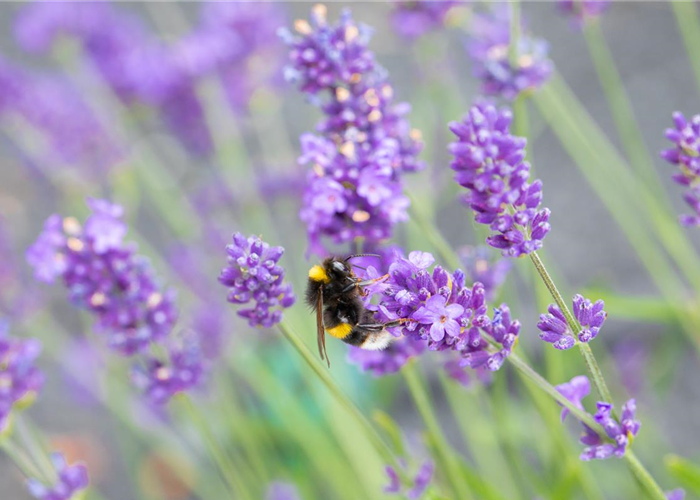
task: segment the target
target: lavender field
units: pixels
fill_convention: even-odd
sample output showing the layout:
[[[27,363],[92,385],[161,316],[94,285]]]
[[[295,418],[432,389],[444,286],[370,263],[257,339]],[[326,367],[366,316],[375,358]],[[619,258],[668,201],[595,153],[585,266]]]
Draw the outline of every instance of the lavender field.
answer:
[[[506,1],[280,2],[0,2],[0,500],[381,500],[700,500],[700,5],[690,1]]]

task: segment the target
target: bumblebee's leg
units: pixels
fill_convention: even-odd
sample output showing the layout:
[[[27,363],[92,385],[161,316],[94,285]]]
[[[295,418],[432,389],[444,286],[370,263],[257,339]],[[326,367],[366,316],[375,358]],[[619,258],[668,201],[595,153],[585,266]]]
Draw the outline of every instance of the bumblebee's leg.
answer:
[[[385,323],[363,324],[358,324],[357,327],[372,331],[380,331],[387,328],[398,326],[407,322],[412,322],[416,320],[408,318],[401,318]]]
[[[341,292],[346,292],[350,290],[354,287],[360,288],[360,293],[362,296],[366,296],[366,292],[359,287],[370,285],[388,278],[389,274],[384,275],[373,279],[362,281],[356,281],[351,284],[346,286]]]

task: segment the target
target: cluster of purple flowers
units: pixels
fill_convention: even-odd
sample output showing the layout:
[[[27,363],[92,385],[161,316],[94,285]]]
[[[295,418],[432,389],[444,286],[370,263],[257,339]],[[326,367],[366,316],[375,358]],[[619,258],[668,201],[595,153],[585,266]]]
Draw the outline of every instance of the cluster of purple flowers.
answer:
[[[432,461],[425,461],[420,467],[412,482],[411,488],[406,491],[401,491],[403,490],[399,476],[395,468],[391,466],[386,466],[385,470],[390,481],[388,485],[384,487],[384,492],[390,494],[401,494],[410,500],[416,500],[421,497],[431,482],[436,467]]]
[[[608,440],[606,441],[596,432],[584,424],[584,433],[579,441],[587,446],[580,456],[581,460],[587,461],[595,459],[606,459],[613,456],[622,457],[634,437],[638,434],[641,423],[635,419],[636,410],[635,399],[630,399],[623,405],[621,418],[618,422],[612,414],[612,404],[604,402],[598,402],[594,420],[605,430]],[[586,376],[576,376],[569,382],[556,386],[558,391],[578,408],[583,410],[582,401],[590,392],[590,382]],[[564,408],[561,416],[563,421],[568,414],[568,409]]]
[[[21,339],[9,337],[9,323],[2,321],[0,325],[0,434],[4,431],[8,424],[10,413],[14,405],[34,396],[43,387],[44,377],[41,371],[35,366],[35,362],[41,351],[41,343],[35,339]]]
[[[89,480],[87,468],[83,464],[79,463],[69,466],[66,461],[63,455],[59,453],[52,453],[50,458],[58,478],[55,484],[51,486],[47,486],[35,479],[28,479],[27,484],[28,490],[33,497],[39,500],[70,500],[78,498],[78,493],[88,488]]]
[[[610,5],[610,0],[557,0],[557,7],[562,14],[571,18],[574,26],[580,28],[584,25],[587,20],[600,17]]]
[[[273,43],[275,31],[284,21],[279,8],[273,4],[254,5],[243,3],[214,3],[202,5],[200,24],[185,37],[171,44],[165,44],[150,33],[138,18],[107,3],[88,2],[77,5],[58,3],[38,3],[27,6],[22,12],[15,26],[16,39],[25,50],[44,53],[61,35],[78,39],[85,54],[105,81],[126,105],[141,103],[155,108],[166,126],[193,154],[207,155],[212,152],[212,140],[205,122],[203,108],[197,96],[195,87],[200,79],[213,76],[221,81],[231,105],[236,109],[244,107],[255,87],[273,76],[254,60],[258,57],[270,58],[275,51]]]
[[[455,157],[450,167],[456,172],[455,180],[468,191],[463,200],[474,210],[476,222],[488,225],[494,233],[486,239],[490,246],[502,250],[504,256],[515,257],[531,253],[541,247],[543,239],[551,229],[549,222],[550,210],[539,208],[542,198],[542,182],[538,180],[530,182],[530,164],[524,160],[526,139],[510,135],[511,112],[505,108],[500,110],[493,105],[482,103],[472,107],[462,122],[451,122],[450,128],[459,140],[450,145],[450,151]]]
[[[238,310],[238,315],[247,319],[250,326],[268,328],[282,320],[282,310],[294,304],[295,300],[291,285],[284,282],[285,271],[278,263],[284,252],[283,247],[271,247],[257,236],[246,237],[240,233],[234,233],[231,244],[226,247],[228,265],[221,271],[219,282],[228,288],[228,302],[240,305],[255,303],[252,307]]]
[[[172,329],[177,317],[173,293],[169,291],[162,291],[155,280],[149,262],[135,253],[136,248],[123,242],[127,227],[122,220],[123,208],[103,200],[89,199],[88,203],[93,212],[87,219],[83,227],[76,219],[52,215],[45,223],[44,230],[34,244],[27,250],[27,261],[35,268],[35,278],[49,283],[60,277],[67,289],[72,303],[93,313],[97,317],[96,330],[107,336],[111,347],[120,353],[129,356],[144,351],[150,343],[162,340]]]
[[[50,283],[61,277],[73,304],[96,315],[95,331],[106,336],[111,348],[125,356],[144,355],[148,366],[155,364],[147,350],[154,344],[168,343],[178,315],[173,291],[162,289],[156,281],[148,261],[136,253],[136,246],[123,241],[128,228],[122,219],[123,207],[102,200],[89,198],[88,204],[93,211],[82,226],[76,218],[52,215],[46,222],[37,240],[27,251],[27,261],[34,269],[36,279]],[[192,357],[192,350],[187,354],[174,349],[168,363],[174,365],[166,370],[164,362],[159,365],[160,370],[139,371],[150,374],[154,385],[170,388],[169,396],[198,384],[202,369]],[[136,378],[140,386],[148,389],[149,395],[154,394],[153,402],[165,402],[167,398],[144,382],[141,376]],[[181,371],[185,369],[190,370],[185,376]]]
[[[471,288],[465,287],[465,274],[457,269],[452,275],[437,265],[430,274],[428,268],[435,262],[431,254],[413,251],[407,259],[400,256],[389,268],[389,277],[380,293],[379,306],[375,317],[384,323],[404,318],[405,324],[395,328],[406,337],[426,342],[429,349],[435,351],[451,350],[459,353],[461,366],[476,369],[498,370],[515,345],[520,328],[520,322],[511,319],[509,308],[504,304],[494,310],[493,315],[489,318],[483,285],[477,281]]]
[[[407,363],[410,358],[418,356],[423,353],[426,347],[426,342],[421,339],[409,338],[401,338],[391,343],[388,347],[383,350],[364,350],[350,345],[347,359],[351,363],[357,366],[363,371],[370,372],[374,377],[379,377],[397,372]]]
[[[414,0],[397,0],[391,15],[391,23],[394,31],[404,38],[411,40],[415,40],[430,31],[442,28],[446,22],[451,10],[464,2],[457,0],[436,1]]]
[[[537,327],[541,331],[540,338],[546,342],[551,343],[556,349],[566,350],[574,346],[577,339],[581,342],[588,343],[597,336],[607,316],[604,310],[604,303],[601,299],[593,303],[579,294],[573,297],[573,314],[581,328],[575,336],[568,325],[565,316],[559,307],[551,303],[548,308],[549,313],[541,315]]]
[[[511,27],[510,10],[508,3],[494,5],[487,13],[475,13],[472,19],[467,46],[467,51],[473,65],[473,75],[482,82],[482,92],[487,95],[498,96],[512,101],[521,93],[535,90],[543,85],[551,76],[553,68],[552,62],[548,58],[549,47],[546,41],[522,34],[515,47],[516,53],[513,59],[510,53]]]
[[[325,18],[325,7],[318,5],[311,12],[311,23],[299,19],[295,24],[295,34],[288,30],[280,30],[280,35],[290,47],[290,63],[286,70],[286,78],[299,84],[300,89],[321,106],[326,117],[317,127],[320,136],[305,134],[301,137],[302,153],[299,163],[314,165],[309,173],[300,217],[307,226],[311,252],[325,254],[320,237],[327,236],[337,245],[362,239],[372,244],[390,237],[395,223],[406,220],[409,201],[402,193],[401,174],[419,170],[424,166],[416,158],[422,147],[419,132],[411,129],[405,117],[410,108],[406,103],[393,104],[393,89],[387,80],[386,71],[376,63],[374,55],[368,48],[370,28],[354,22],[348,11],[344,11],[339,22],[332,25]]]
[[[672,178],[677,183],[688,188],[684,196],[685,201],[694,211],[694,215],[681,215],[680,220],[681,224],[687,227],[700,227],[700,115],[693,116],[690,120],[686,120],[683,114],[675,111],[673,118],[675,128],[666,129],[666,138],[673,142],[675,147],[662,151],[660,156],[670,163],[679,167],[679,171],[673,174]]]

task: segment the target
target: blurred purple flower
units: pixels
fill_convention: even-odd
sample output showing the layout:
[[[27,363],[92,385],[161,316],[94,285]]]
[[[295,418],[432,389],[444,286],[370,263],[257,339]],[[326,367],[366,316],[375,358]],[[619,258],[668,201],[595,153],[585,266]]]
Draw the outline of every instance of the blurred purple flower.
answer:
[[[287,79],[299,83],[300,89],[322,108],[326,118],[316,128],[321,135],[304,134],[301,138],[302,153],[298,162],[314,166],[309,172],[300,218],[307,224],[311,252],[324,254],[321,236],[328,236],[335,244],[344,244],[362,238],[370,245],[389,238],[396,223],[407,219],[406,209],[409,203],[402,191],[401,174],[424,168],[416,158],[422,148],[418,131],[412,130],[404,117],[410,109],[406,103],[393,104],[393,90],[387,80],[386,71],[377,64],[373,52],[368,49],[370,28],[354,22],[346,9],[337,24],[328,24],[323,5],[312,8],[311,23],[299,19],[295,24],[296,35],[286,29],[280,30],[280,35],[290,48],[290,63],[286,70]]]
[[[398,372],[412,357],[419,356],[425,350],[426,344],[423,340],[411,338],[402,338],[391,343],[386,349],[377,351],[362,349],[352,346],[349,349],[347,358],[350,363],[358,366],[361,371],[366,371],[370,373],[375,377],[379,377]]]
[[[534,38],[522,33],[517,43],[515,63],[511,62],[509,50],[511,33],[510,8],[507,3],[495,4],[487,13],[475,13],[472,18],[467,47],[467,51],[473,65],[473,75],[482,82],[482,90],[484,94],[502,97],[513,101],[520,93],[533,91],[541,86],[551,77],[553,66],[548,57],[549,48],[546,41]]]
[[[612,405],[604,402],[597,402],[597,411],[594,417],[595,421],[603,427],[607,435],[614,443],[604,442],[600,436],[585,426],[585,433],[581,439],[581,443],[587,445],[580,457],[582,461],[589,461],[595,459],[606,459],[613,456],[622,457],[634,437],[638,434],[641,423],[635,419],[636,407],[634,399],[630,399],[623,405],[621,419],[619,423],[612,415]]]
[[[393,30],[405,39],[414,40],[430,31],[442,28],[445,24],[450,12],[454,7],[465,3],[464,1],[454,0],[444,0],[440,1],[428,0],[399,0],[394,2],[395,6],[391,13],[391,22]]]
[[[291,483],[275,481],[268,486],[265,497],[265,500],[300,500],[300,497],[295,486]]]
[[[271,247],[256,236],[245,237],[240,233],[234,233],[233,242],[226,247],[228,264],[220,273],[219,282],[228,288],[228,301],[235,304],[242,305],[255,302],[253,307],[239,310],[238,315],[247,319],[250,326],[260,326],[268,328],[281,321],[283,309],[287,308],[294,304],[295,298],[291,286],[284,282],[285,271],[278,263],[285,250],[281,247]]]
[[[684,500],[685,498],[685,491],[681,488],[679,488],[665,493],[666,495],[667,500]]]
[[[611,0],[557,0],[556,5],[559,11],[565,16],[571,18],[573,26],[580,29],[588,20],[600,17],[611,4]]]
[[[551,228],[548,222],[550,213],[548,209],[539,209],[542,198],[542,184],[539,179],[530,183],[530,164],[524,160],[526,139],[510,135],[511,112],[505,108],[500,110],[489,104],[481,103],[472,107],[463,121],[450,123],[450,129],[458,138],[449,148],[454,157],[451,167],[456,173],[455,180],[468,191],[463,200],[474,210],[476,222],[489,225],[493,233],[487,239],[488,245],[502,250],[503,256],[516,257],[530,253],[542,247],[542,241]]]
[[[126,229],[121,219],[123,211],[121,207],[102,200],[92,200],[87,201],[94,213],[87,219],[84,229],[73,217],[62,219],[57,215],[52,215],[45,223],[44,230],[26,253],[28,263],[34,268],[35,276],[38,280],[52,282],[60,276],[68,291],[70,300],[75,305],[91,312],[98,318],[94,329],[107,335],[111,347],[121,354],[130,356],[145,349],[149,343],[163,339],[171,331],[177,316],[173,291],[162,291],[154,279],[151,267],[147,260],[135,254],[135,247],[122,242]]]
[[[58,75],[34,73],[19,69],[0,58],[0,91],[3,95],[0,99],[0,113],[21,117],[23,121],[30,125],[45,139],[46,147],[33,154],[39,155],[42,165],[81,166],[86,174],[102,173],[119,162],[123,156],[122,150],[110,136],[108,130],[93,112],[75,87]]]
[[[509,308],[504,304],[494,310],[492,319],[487,315],[488,309],[484,299],[485,293],[483,284],[476,282],[471,289],[465,286],[465,274],[458,270],[452,275],[437,265],[430,274],[428,270],[434,260],[431,254],[420,252],[411,252],[407,259],[400,257],[389,267],[389,278],[385,283],[388,287],[383,291],[375,317],[382,322],[394,321],[400,318],[409,320],[396,329],[409,338],[426,342],[430,350],[438,351],[449,350],[459,353],[461,357],[461,365],[475,369],[484,367],[492,371],[498,370],[515,344],[521,323],[511,320]],[[502,347],[495,351],[482,336],[481,332],[489,335]]]
[[[549,314],[542,314],[537,326],[540,331],[540,339],[553,344],[556,349],[565,350],[574,346],[577,339],[581,342],[588,343],[597,336],[607,316],[604,310],[604,303],[601,299],[593,303],[579,294],[573,297],[573,313],[581,328],[574,337],[567,323],[566,318],[558,306],[551,303],[548,308]]]
[[[198,338],[194,335],[183,339],[179,345],[171,346],[168,351],[168,356],[165,361],[153,356],[148,356],[144,363],[135,365],[132,370],[132,379],[136,387],[140,389],[145,396],[147,401],[156,406],[165,405],[175,394],[188,391],[199,386],[202,382],[206,369]]]
[[[435,466],[432,461],[425,461],[420,467],[416,475],[413,479],[411,488],[403,493],[409,500],[417,500],[422,496],[430,483],[434,474]],[[384,492],[390,494],[402,494],[402,489],[401,484],[397,471],[391,466],[386,466],[385,471],[390,481],[388,485],[384,487]]]
[[[666,129],[666,138],[675,144],[676,147],[661,151],[661,157],[670,163],[679,167],[679,171],[672,175],[673,180],[677,183],[688,188],[684,196],[684,200],[694,210],[694,215],[680,215],[680,223],[687,227],[700,227],[700,187],[698,187],[698,179],[700,179],[700,115],[694,115],[689,122],[681,112],[674,112],[673,119],[675,128]]]
[[[52,463],[58,477],[57,482],[51,486],[46,486],[36,479],[29,479],[27,482],[27,487],[31,495],[35,498],[41,500],[77,500],[79,492],[86,489],[89,483],[87,468],[80,463],[69,466],[61,453],[52,453],[50,457]]]
[[[478,247],[466,247],[460,250],[459,254],[460,260],[465,267],[468,276],[472,282],[481,282],[484,286],[486,293],[486,300],[489,301],[494,298],[498,290],[505,280],[512,264],[511,260],[499,258],[494,261],[490,258],[490,251],[488,247],[480,246]]]
[[[585,376],[576,376],[569,382],[557,385],[556,388],[561,394],[574,404],[575,407],[583,410],[582,400],[590,393],[590,384],[589,379]],[[569,413],[569,409],[563,406],[561,414],[561,421],[563,422]]]
[[[34,364],[41,351],[41,342],[35,339],[20,339],[9,336],[9,322],[0,320],[0,434],[6,428],[10,413],[14,405],[24,399],[32,398],[42,387],[44,383],[44,375]]]

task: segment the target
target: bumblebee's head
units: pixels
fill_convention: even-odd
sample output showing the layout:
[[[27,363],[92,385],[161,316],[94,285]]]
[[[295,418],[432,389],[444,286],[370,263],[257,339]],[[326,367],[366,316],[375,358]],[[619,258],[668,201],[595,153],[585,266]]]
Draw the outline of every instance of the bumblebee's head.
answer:
[[[309,277],[312,281],[329,284],[332,281],[344,281],[352,277],[353,274],[349,264],[345,261],[334,257],[326,259],[321,265],[314,265],[309,271]]]

